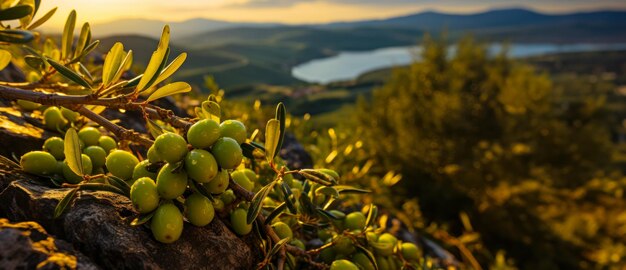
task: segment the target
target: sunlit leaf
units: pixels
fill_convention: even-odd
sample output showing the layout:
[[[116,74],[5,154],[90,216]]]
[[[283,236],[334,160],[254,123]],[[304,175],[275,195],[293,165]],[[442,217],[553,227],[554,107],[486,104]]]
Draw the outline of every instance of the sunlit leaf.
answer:
[[[143,75],[137,86],[137,90],[141,91],[149,88],[156,79],[155,77],[160,71],[167,56],[169,43],[170,30],[168,25],[166,25],[163,30],[157,49],[154,51]]]
[[[43,16],[34,22],[29,26],[28,26],[27,30],[32,30],[40,26],[50,19],[55,13],[57,9],[57,7],[55,7],[49,11]]]
[[[64,152],[66,159],[67,164],[72,171],[77,175],[82,176],[84,172],[82,161],[80,145],[78,134],[74,128],[69,128],[66,132],[64,140]]]
[[[331,196],[334,198],[338,198],[339,196],[339,195],[338,191],[334,188],[329,186],[325,186],[325,187],[318,188],[315,192],[317,194],[322,194],[326,195]]]
[[[359,194],[370,193],[371,191],[363,189],[356,188],[351,186],[343,185],[337,185],[333,187],[341,194],[342,193],[354,193]]]
[[[61,59],[65,59],[71,57],[71,53],[72,45],[74,37],[74,32],[76,20],[76,11],[72,10],[67,18],[66,22],[62,36],[61,45],[62,43],[61,50]]]
[[[0,50],[0,70],[4,69],[10,62],[12,57],[10,52],[9,52],[5,50]]]
[[[374,223],[377,216],[378,210],[377,206],[373,204],[370,204],[368,213],[365,224],[365,228],[366,228]]]
[[[0,10],[0,21],[3,21],[19,19],[23,17],[27,16],[31,14],[34,8],[28,5],[16,5],[18,6],[11,7],[6,9]]]
[[[54,213],[54,218],[57,218],[61,216],[69,204],[75,197],[78,190],[78,188],[73,188],[75,189],[70,190],[57,205],[55,208]]]
[[[182,53],[174,59],[171,63],[162,70],[157,78],[153,84],[156,85],[173,75],[180,67],[184,62],[186,59],[187,55],[186,53]]]
[[[213,120],[220,124],[221,118],[221,109],[218,103],[217,103],[213,101],[205,101],[203,102],[202,103],[202,109],[204,116],[208,119],[209,119]]]
[[[275,155],[280,137],[280,124],[279,120],[274,119],[270,119],[267,123],[266,128],[265,135],[265,139],[266,159],[271,163]]]
[[[286,122],[286,112],[284,104],[281,102],[277,105],[275,119],[277,119],[280,123],[280,132],[279,139],[277,144],[276,151],[274,155],[278,154],[278,153],[282,147],[283,142],[285,134]]]
[[[91,89],[91,85],[83,78],[78,74],[72,70],[55,61],[48,57],[47,61],[55,70],[68,79],[86,88]]]
[[[84,23],[81,29],[80,35],[78,40],[77,43],[74,54],[75,57],[81,56],[83,55],[83,51],[87,45],[91,42],[91,32],[89,23]]]
[[[105,58],[103,67],[102,72],[102,83],[104,87],[108,87],[112,83],[113,78],[120,67],[121,64],[124,57],[124,47],[122,43],[116,42],[112,47],[107,54]]]
[[[191,90],[191,86],[187,83],[183,82],[175,82],[166,85],[158,89],[154,92],[148,97],[146,102],[150,102],[164,97],[176,94],[188,92]]]

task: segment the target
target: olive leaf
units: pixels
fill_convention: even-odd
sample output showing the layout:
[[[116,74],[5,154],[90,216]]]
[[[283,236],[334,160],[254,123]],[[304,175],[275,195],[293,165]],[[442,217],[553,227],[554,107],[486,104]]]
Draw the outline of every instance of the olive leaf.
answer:
[[[78,190],[78,188],[73,188],[75,189],[70,190],[57,205],[55,208],[54,213],[54,218],[57,218],[62,215],[66,208],[69,204],[75,197]]]
[[[375,270],[377,270],[379,269],[374,256],[372,252],[366,248],[359,244],[357,244],[355,248],[364,254],[365,254],[368,259],[374,267]]]
[[[266,216],[265,224],[271,224],[273,219],[277,217],[286,209],[287,205],[285,202],[283,202],[273,209],[267,217]]]
[[[159,74],[164,65],[162,64],[166,61],[169,50],[169,45],[170,29],[168,25],[166,25],[163,30],[157,49],[153,53],[142,77],[137,86],[137,91],[142,91],[149,88],[156,79],[157,74]]]
[[[338,198],[339,196],[339,195],[338,191],[334,188],[329,186],[325,186],[325,187],[318,188],[315,192],[317,194],[319,193],[331,196],[334,198]]]
[[[127,196],[122,190],[112,185],[105,184],[99,183],[86,183],[78,185],[80,190],[101,191],[105,191],[115,193],[123,196]]]
[[[31,6],[27,5],[16,5],[18,6],[11,7],[6,9],[0,10],[0,21],[3,21],[19,19],[26,16],[30,15],[32,13],[33,9]]]
[[[262,188],[254,195],[247,213],[247,224],[251,224],[256,218],[261,210],[262,203],[265,198],[274,187],[276,181],[272,181],[272,182]]]
[[[308,195],[308,191],[306,192],[302,192],[299,199],[300,203],[300,205],[302,208],[304,213],[311,215],[315,214],[316,210],[316,207],[312,202],[309,196]]]
[[[12,57],[10,52],[9,52],[5,50],[0,50],[0,70],[4,69],[10,62]]]
[[[89,43],[91,40],[91,32],[89,23],[84,23],[81,29],[81,30],[74,53],[74,56],[77,58],[82,55],[82,53],[85,48]]]
[[[132,226],[138,226],[144,224],[150,220],[154,215],[156,211],[152,211],[152,212],[144,214],[141,214],[134,219],[132,221],[130,224]]]
[[[329,220],[341,220],[344,218],[340,217],[336,216],[336,215],[329,211],[325,210],[321,208],[316,208],[316,210],[321,216],[325,217]]]
[[[111,82],[115,82],[117,81],[122,77],[123,73],[131,67],[133,60],[133,51],[129,50],[125,55],[124,59],[123,59],[113,77],[111,81]]]
[[[295,206],[295,205],[291,199],[291,197],[293,194],[290,187],[283,181],[281,181],[280,185],[279,185],[283,193],[284,198],[284,202],[286,202],[287,206],[291,213],[296,214],[297,214],[297,209]]]
[[[307,179],[325,186],[330,186],[334,184],[330,181],[324,178],[319,177],[319,175],[310,173],[313,171],[314,173],[314,170],[302,170],[298,171],[298,175],[299,174]]]
[[[125,196],[130,198],[130,191],[131,187],[129,186],[127,182],[122,179],[112,175],[108,176],[106,176],[110,184],[115,187],[119,189],[123,192]]]
[[[182,65],[186,59],[187,55],[186,53],[182,53],[174,59],[169,65],[162,70],[153,84],[155,85],[158,84],[174,74]]]
[[[275,119],[277,119],[280,123],[280,133],[279,138],[276,149],[278,150],[274,153],[274,157],[282,148],[282,146],[285,134],[286,122],[286,112],[284,104],[281,102],[277,105]]]
[[[58,72],[66,78],[86,88],[91,89],[91,85],[82,77],[78,74],[72,70],[59,63],[55,61],[50,58],[46,58],[47,62]]]
[[[105,88],[110,85],[116,73],[121,66],[124,55],[124,47],[122,43],[116,42],[109,51],[106,56],[104,62],[102,73],[102,84]]]
[[[205,118],[210,119],[215,121],[219,124],[221,120],[221,109],[218,103],[213,101],[205,101],[203,102],[202,103],[202,110]]]
[[[266,158],[268,162],[272,162],[275,156],[275,155],[280,137],[280,121],[275,119],[270,119],[267,123],[266,127],[265,138],[265,150]]]
[[[82,161],[81,152],[78,134],[74,128],[69,128],[65,134],[64,143],[64,152],[66,159],[67,164],[72,171],[79,176],[83,176],[84,172]]]
[[[268,253],[267,258],[270,258],[277,254],[280,249],[291,239],[289,238],[284,238],[282,239],[276,243]]]
[[[363,228],[363,230],[374,223],[378,213],[378,209],[376,205],[372,204],[370,204],[368,213],[365,224],[365,228]]]
[[[15,29],[2,29],[4,30],[0,30],[0,41],[10,43],[25,43],[29,42],[34,39],[34,36],[31,32],[23,30]]]
[[[206,188],[203,184],[199,183],[194,180],[191,180],[191,182],[193,189],[194,189],[202,195],[206,197],[212,202],[215,200],[212,194]]]
[[[67,18],[66,22],[62,36],[61,45],[61,59],[65,59],[71,57],[71,53],[72,45],[74,37],[74,31],[76,20],[76,11],[72,10]]]
[[[371,191],[363,189],[361,189],[346,185],[338,185],[333,187],[341,194],[344,193],[354,193],[359,194],[370,193]]]
[[[154,92],[147,98],[146,102],[150,102],[160,98],[176,94],[181,93],[189,92],[191,90],[191,86],[187,83],[183,82],[176,82],[165,85]]]
[[[153,138],[157,138],[157,137],[165,132],[158,124],[151,119],[147,119],[149,120],[146,123],[146,124],[150,133],[153,137]]]
[[[27,30],[32,30],[40,26],[50,19],[55,13],[57,9],[57,7],[55,7],[49,11],[43,16],[36,21],[31,24],[31,25],[27,27]]]

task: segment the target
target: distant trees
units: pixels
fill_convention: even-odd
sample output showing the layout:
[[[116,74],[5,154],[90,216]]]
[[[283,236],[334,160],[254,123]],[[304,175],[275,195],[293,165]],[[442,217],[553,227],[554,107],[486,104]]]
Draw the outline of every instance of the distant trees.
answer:
[[[561,98],[546,75],[538,74],[529,66],[513,61],[503,52],[491,56],[486,47],[467,38],[460,41],[453,52],[449,51],[445,41],[425,38],[421,59],[407,68],[398,69],[384,86],[374,92],[371,101],[362,101],[359,105],[359,123],[364,131],[366,145],[388,169],[394,169],[403,173],[403,179],[397,186],[397,191],[408,197],[418,196],[423,213],[433,220],[457,223],[460,211],[469,213],[471,222],[480,233],[485,243],[493,249],[504,248],[517,258],[521,266],[542,268],[581,267],[578,261],[585,260],[579,251],[585,246],[571,243],[569,238],[557,235],[555,216],[569,214],[558,211],[578,211],[564,205],[576,189],[585,189],[589,180],[600,175],[610,167],[612,145],[602,109],[593,97],[574,100]],[[556,212],[547,216],[548,208]],[[572,191],[566,195],[560,191]]]

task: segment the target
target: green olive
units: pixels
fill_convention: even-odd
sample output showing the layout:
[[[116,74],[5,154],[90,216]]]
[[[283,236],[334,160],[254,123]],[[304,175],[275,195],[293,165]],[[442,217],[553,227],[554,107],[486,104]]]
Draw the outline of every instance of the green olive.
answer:
[[[331,265],[330,270],[359,270],[359,268],[353,263],[347,260],[335,260]]]
[[[376,256],[375,259],[379,270],[390,270],[391,268],[391,267],[388,260],[387,260],[385,256]]]
[[[50,137],[44,142],[43,149],[51,154],[58,160],[62,160],[65,158],[64,149],[64,141],[62,138],[58,137]]]
[[[115,176],[127,181],[132,179],[132,176],[134,168],[140,161],[131,153],[126,151],[120,150],[114,150],[109,153],[106,159],[105,164],[109,172]]]
[[[353,253],[355,250],[355,248],[351,239],[345,236],[337,235],[333,240],[335,248],[338,254],[348,255]]]
[[[257,183],[258,181],[258,177],[256,173],[252,170],[248,168],[244,168],[242,171],[244,172],[248,179],[254,183]]]
[[[189,177],[195,180],[200,183],[207,183],[211,181],[216,176],[218,172],[218,168],[217,163],[215,159],[211,153],[205,150],[199,149],[195,149],[187,153],[184,164],[186,170]]]
[[[154,215],[151,219],[151,230],[156,240],[163,243],[171,243],[179,239],[182,233],[183,227],[183,217],[178,208],[174,204],[170,203],[165,203],[158,207]]]
[[[293,238],[293,233],[291,229],[286,223],[282,222],[279,221],[272,224],[272,226],[271,226],[276,233],[281,239],[288,238]]]
[[[148,213],[152,211],[158,207],[159,201],[160,199],[155,182],[151,178],[147,177],[143,177],[138,179],[132,184],[130,192],[130,197],[133,204],[136,210],[140,213]]]
[[[175,199],[183,194],[187,186],[187,173],[181,170],[179,173],[174,173],[175,166],[168,163],[164,165],[161,169],[158,174],[156,183],[158,192],[162,198],[167,199]]]
[[[231,213],[230,218],[231,224],[233,231],[239,235],[245,235],[251,232],[252,228],[252,224],[247,224],[247,210],[242,208],[237,208]]]
[[[105,150],[99,146],[87,146],[83,151],[83,153],[90,157],[92,164],[94,168],[100,168],[105,165],[107,154]]]
[[[147,156],[150,163],[155,163],[163,161],[163,159],[159,156],[154,147],[154,145],[150,147],[147,152]]]
[[[213,219],[215,214],[214,209],[212,204],[208,198],[198,193],[194,193],[185,200],[185,216],[189,222],[196,226],[204,226],[210,223]]]
[[[220,127],[218,123],[213,120],[209,119],[204,119],[197,122],[190,127],[187,133],[187,139],[190,144],[195,148],[207,148],[214,144],[220,136]]]
[[[180,161],[184,158],[188,151],[187,147],[187,143],[183,137],[175,133],[168,132],[160,135],[157,137],[153,146],[155,151],[161,159],[169,163],[175,163]]]
[[[63,171],[63,175],[65,179],[68,183],[75,184],[76,184],[80,183],[83,179],[82,177],[74,173],[69,166],[66,161],[64,164]],[[83,174],[86,175],[90,175],[92,172],[93,168],[92,163],[90,159],[87,155],[83,154],[81,154],[82,165],[83,169]]]
[[[62,115],[62,114],[59,108],[57,107],[51,106],[53,107],[49,107],[44,111],[43,116],[44,121],[43,122],[46,128],[53,131],[56,131],[66,126],[68,122],[67,121]]]
[[[217,174],[212,180],[207,183],[202,184],[207,188],[207,189],[210,193],[215,194],[220,194],[224,192],[228,187],[229,183],[229,175],[227,171],[225,170],[220,170]]]
[[[219,138],[216,142],[212,147],[211,151],[215,158],[219,166],[224,169],[234,169],[242,162],[243,154],[240,145],[234,139],[230,138]]]
[[[220,197],[226,206],[233,202],[236,198],[233,191],[234,190],[228,189],[220,195]]]
[[[361,252],[358,252],[352,256],[352,261],[360,267],[360,269],[365,270],[375,270],[375,267],[365,254]]]
[[[348,214],[344,220],[344,228],[350,230],[362,230],[365,226],[366,219],[365,215],[361,212],[353,212],[349,214]]]
[[[224,209],[224,202],[219,198],[214,198],[213,202],[212,203],[214,210],[221,211]]]
[[[20,161],[21,168],[26,172],[34,174],[43,175],[50,175],[54,174],[57,170],[57,162],[54,156],[48,152],[40,151],[31,151],[21,156]]]
[[[158,174],[158,172],[152,172],[147,170],[147,166],[151,164],[148,160],[143,160],[136,165],[133,170],[132,179],[136,180],[143,177],[148,177],[152,179],[156,179]]]
[[[302,250],[306,250],[305,244],[299,239],[298,240],[297,238],[292,240],[291,239],[290,244],[297,247]]]
[[[231,174],[233,181],[245,189],[249,191],[252,191],[254,187],[254,183],[248,179],[245,173],[241,170],[237,170],[232,173]]]
[[[319,258],[324,262],[328,264],[329,264],[335,259],[336,255],[335,247],[333,246],[332,246],[322,250],[319,254]]]
[[[78,136],[87,146],[98,145],[101,134],[99,130],[97,128],[93,127],[86,127],[82,129],[78,132]]]
[[[401,244],[402,255],[405,260],[414,261],[418,261],[420,258],[420,252],[418,248],[415,244],[407,242],[405,242]]]
[[[112,150],[117,148],[117,144],[115,140],[112,137],[104,135],[105,136],[101,136],[98,141],[98,145],[104,149],[107,154]]]
[[[236,140],[238,144],[244,143],[247,137],[245,125],[239,121],[235,120],[226,120],[220,124],[219,128],[221,137],[227,137],[232,138]]]
[[[18,106],[24,110],[28,111],[32,111],[38,109],[41,105],[41,104],[25,100],[17,100],[16,102]]]

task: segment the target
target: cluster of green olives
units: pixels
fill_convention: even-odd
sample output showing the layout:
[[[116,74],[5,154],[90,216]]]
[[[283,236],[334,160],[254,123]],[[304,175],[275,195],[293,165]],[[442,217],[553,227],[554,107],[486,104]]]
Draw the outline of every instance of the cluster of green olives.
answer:
[[[20,160],[20,165],[25,172],[45,176],[58,176],[67,183],[76,184],[81,182],[84,178],[72,172],[65,159],[64,147],[65,143],[63,138],[57,137],[50,137],[43,143],[43,151],[32,151],[23,155]],[[81,151],[82,151],[81,158],[84,173],[88,175],[105,173],[105,164],[108,158],[111,154],[122,150],[117,150],[117,142],[112,137],[102,134],[96,127],[84,127],[78,133]]]
[[[246,128],[241,122],[234,120],[227,120],[219,124],[211,119],[203,119],[193,124],[187,132],[186,137],[170,132],[159,135],[147,153],[147,159],[124,171],[109,171],[115,176],[133,181],[131,186],[130,197],[135,209],[142,214],[154,213],[151,219],[150,227],[156,240],[165,243],[175,242],[181,235],[185,219],[194,226],[205,226],[213,220],[216,210],[222,210],[224,206],[233,202],[236,198],[232,190],[228,190],[230,172],[235,175],[242,171],[248,172],[246,178],[241,180],[250,181],[247,176],[256,178],[256,174],[248,169],[238,169],[242,163],[243,157],[241,145],[247,139]],[[238,208],[231,213],[233,230],[240,235],[249,233],[251,229],[246,222],[246,209]],[[212,201],[201,193],[196,185],[215,196]],[[175,203],[184,198],[184,215]]]

